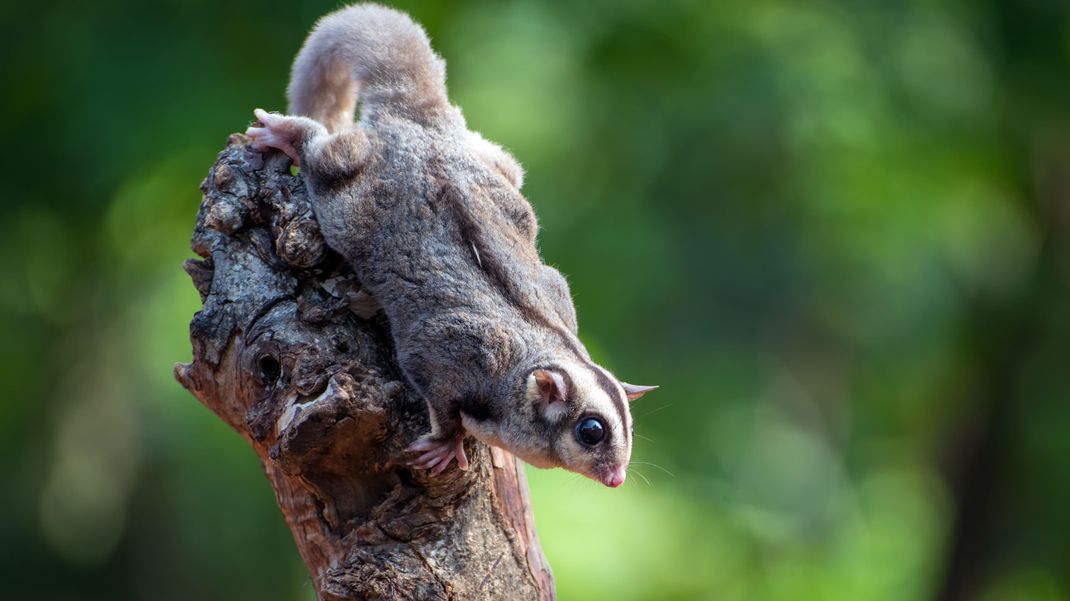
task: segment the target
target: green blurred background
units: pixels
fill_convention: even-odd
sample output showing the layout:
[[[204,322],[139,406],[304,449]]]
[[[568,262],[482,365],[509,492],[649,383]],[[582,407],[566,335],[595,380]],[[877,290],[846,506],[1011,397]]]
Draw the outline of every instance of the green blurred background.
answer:
[[[1062,1],[626,2],[529,2],[400,2],[425,27],[448,62],[450,91],[474,128],[512,150],[529,171],[525,190],[542,219],[541,249],[571,280],[584,337],[595,356],[629,381],[663,385],[636,405],[636,463],[626,486],[614,492],[564,472],[530,471],[538,527],[563,599],[874,600],[971,599],[1002,601],[1070,599],[1070,152],[1070,4]],[[196,187],[230,132],[244,130],[256,106],[282,110],[289,65],[310,25],[336,2],[48,0],[0,4],[0,126],[5,175],[0,233],[0,394],[0,598],[45,600],[312,600],[313,591],[252,451],[171,379],[171,364],[190,357],[186,326],[200,301],[181,268],[200,197]]]

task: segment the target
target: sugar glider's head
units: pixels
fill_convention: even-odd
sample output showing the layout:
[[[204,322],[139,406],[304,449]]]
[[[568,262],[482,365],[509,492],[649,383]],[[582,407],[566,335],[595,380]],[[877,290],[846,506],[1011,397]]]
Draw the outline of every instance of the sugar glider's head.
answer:
[[[635,386],[620,382],[606,370],[592,363],[558,362],[536,368],[527,375],[526,401],[534,405],[537,419],[542,421],[549,436],[550,465],[557,465],[589,477],[611,487],[616,487],[624,482],[632,448],[632,420],[629,403],[655,387]]]

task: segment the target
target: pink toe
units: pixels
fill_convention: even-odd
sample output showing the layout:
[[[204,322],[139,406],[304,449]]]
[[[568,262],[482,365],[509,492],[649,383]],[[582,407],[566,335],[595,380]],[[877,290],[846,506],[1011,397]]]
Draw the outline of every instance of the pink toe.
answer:
[[[417,462],[415,466],[421,469],[430,469],[434,467],[442,462],[444,458],[442,457],[433,457],[431,458]]]
[[[441,458],[443,454],[440,450],[436,449],[431,450],[419,456],[415,461],[418,462],[424,462],[436,457]]]
[[[262,109],[258,108],[254,110],[254,114],[261,123],[268,124],[268,122],[274,119],[273,115]]]
[[[436,476],[443,472],[447,468],[451,462],[452,457],[448,457],[443,461],[441,462],[431,470],[431,474]]]
[[[459,442],[456,449],[455,454],[458,463],[458,467],[462,470],[467,470],[469,467],[469,462],[467,458],[463,447],[463,443]]]

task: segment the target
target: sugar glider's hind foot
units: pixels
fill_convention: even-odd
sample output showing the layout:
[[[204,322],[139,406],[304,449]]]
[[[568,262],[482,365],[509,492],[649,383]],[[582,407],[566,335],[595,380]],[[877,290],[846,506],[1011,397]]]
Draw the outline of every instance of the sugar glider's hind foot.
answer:
[[[437,475],[446,469],[453,460],[457,460],[458,467],[462,470],[468,470],[469,464],[463,446],[464,435],[463,431],[456,435],[445,439],[437,438],[432,434],[425,435],[413,443],[406,449],[405,453],[422,453],[408,463],[412,468],[430,470],[432,475]]]
[[[282,138],[267,128],[249,127],[245,134],[251,139],[253,148],[262,152],[273,149],[277,149],[283,152],[292,160],[295,165],[300,166],[299,156],[293,146],[286,140]]]
[[[254,148],[261,151],[272,149],[277,149],[283,152],[293,160],[294,164],[300,166],[301,162],[300,158],[302,147],[309,142],[318,134],[326,134],[325,127],[307,118],[286,116],[267,112],[262,109],[255,109],[254,113],[262,127],[250,126],[245,133],[251,140]]]

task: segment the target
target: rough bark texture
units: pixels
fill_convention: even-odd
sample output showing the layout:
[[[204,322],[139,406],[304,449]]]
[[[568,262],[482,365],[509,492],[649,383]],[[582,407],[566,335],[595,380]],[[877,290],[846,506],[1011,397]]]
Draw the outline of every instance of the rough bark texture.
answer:
[[[202,297],[203,307],[191,321],[192,363],[176,365],[175,376],[194,395],[249,442],[259,457],[321,599],[553,599],[552,575],[537,541],[522,464],[509,454],[471,440],[465,445],[473,466],[465,473],[453,467],[435,478],[406,468],[401,450],[428,428],[426,406],[403,381],[395,362],[386,323],[347,265],[322,240],[302,181],[291,174],[287,159],[280,154],[264,156],[249,148],[245,136],[232,135],[201,187],[204,194],[191,247],[203,260],[189,260],[185,266]]]

